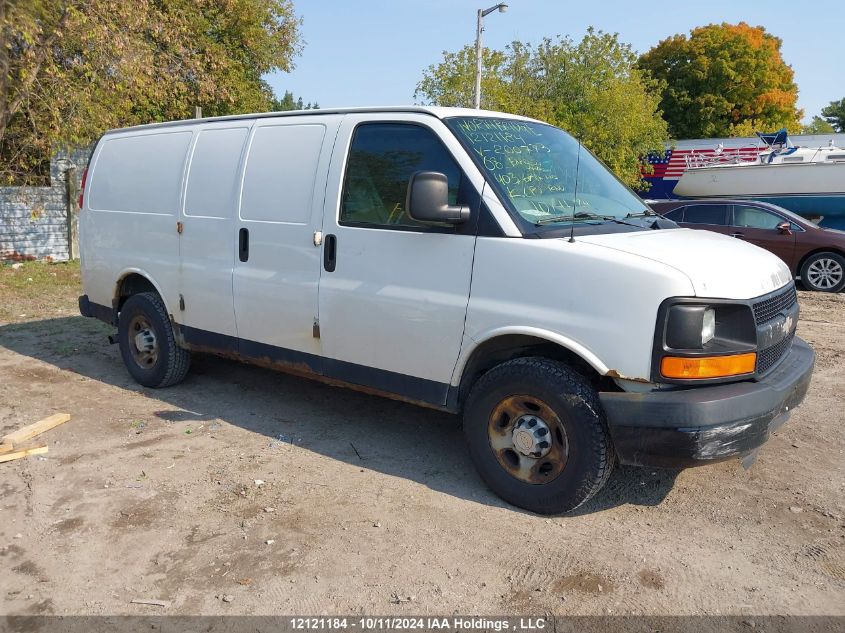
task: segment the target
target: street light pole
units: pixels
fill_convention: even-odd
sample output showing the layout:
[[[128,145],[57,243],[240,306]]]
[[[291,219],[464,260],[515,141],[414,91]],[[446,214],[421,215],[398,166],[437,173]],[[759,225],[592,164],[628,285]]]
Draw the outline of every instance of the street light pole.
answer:
[[[477,14],[476,51],[476,70],[475,75],[474,98],[473,104],[475,109],[480,109],[481,95],[481,83],[483,50],[482,45],[483,19],[487,15],[497,10],[503,14],[509,6],[503,2],[487,9],[479,9]]]
[[[480,110],[481,83],[482,65],[482,43],[483,21],[483,12],[480,8],[477,13],[476,51],[476,69],[475,74],[474,97],[473,107]]]

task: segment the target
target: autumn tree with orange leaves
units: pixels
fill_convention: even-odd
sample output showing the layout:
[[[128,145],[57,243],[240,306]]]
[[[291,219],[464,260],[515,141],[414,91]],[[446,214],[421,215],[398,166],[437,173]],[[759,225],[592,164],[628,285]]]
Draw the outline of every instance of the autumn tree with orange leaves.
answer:
[[[639,58],[639,66],[662,84],[662,97],[660,106],[674,138],[694,138],[744,136],[756,130],[774,130],[784,127],[796,132],[800,131],[802,113],[797,107],[797,89],[792,68],[781,57],[781,39],[767,32],[763,26],[754,27],[742,22],[738,24],[713,24],[693,29],[689,36],[678,34],[664,40]]]

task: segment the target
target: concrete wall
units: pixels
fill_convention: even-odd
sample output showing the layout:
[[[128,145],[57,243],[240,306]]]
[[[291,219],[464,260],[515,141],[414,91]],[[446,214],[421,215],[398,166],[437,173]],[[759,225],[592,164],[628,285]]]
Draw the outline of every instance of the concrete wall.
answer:
[[[69,168],[75,168],[75,180],[73,190],[78,191],[80,180],[92,148],[85,147],[71,152],[60,152],[51,159],[51,187],[0,187],[0,260],[13,259],[38,259],[67,260],[71,256],[68,241],[68,224],[69,210],[67,192],[66,173]],[[71,216],[74,223],[79,220],[75,214]]]

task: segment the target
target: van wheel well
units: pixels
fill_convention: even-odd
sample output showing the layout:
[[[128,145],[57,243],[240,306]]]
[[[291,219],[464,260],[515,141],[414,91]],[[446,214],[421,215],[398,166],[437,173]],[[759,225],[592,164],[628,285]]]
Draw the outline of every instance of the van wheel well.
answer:
[[[158,291],[152,283],[148,279],[138,273],[133,273],[126,276],[118,283],[117,294],[115,301],[115,308],[119,312],[126,300],[133,295],[145,292],[151,292],[159,295]]]
[[[463,371],[458,394],[458,408],[462,409],[466,398],[475,382],[485,373],[495,366],[507,361],[524,357],[541,357],[562,362],[588,380],[596,390],[613,390],[618,389],[611,379],[601,375],[588,363],[573,351],[544,339],[525,335],[504,335],[484,342],[473,352]]]

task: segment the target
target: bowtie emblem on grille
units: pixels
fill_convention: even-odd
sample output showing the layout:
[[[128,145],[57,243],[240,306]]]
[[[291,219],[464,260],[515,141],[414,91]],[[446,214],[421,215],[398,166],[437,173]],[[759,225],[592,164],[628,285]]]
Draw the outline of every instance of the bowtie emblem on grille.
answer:
[[[787,315],[784,320],[782,326],[782,330],[784,334],[788,334],[793,330],[794,324],[794,317],[791,315]]]

